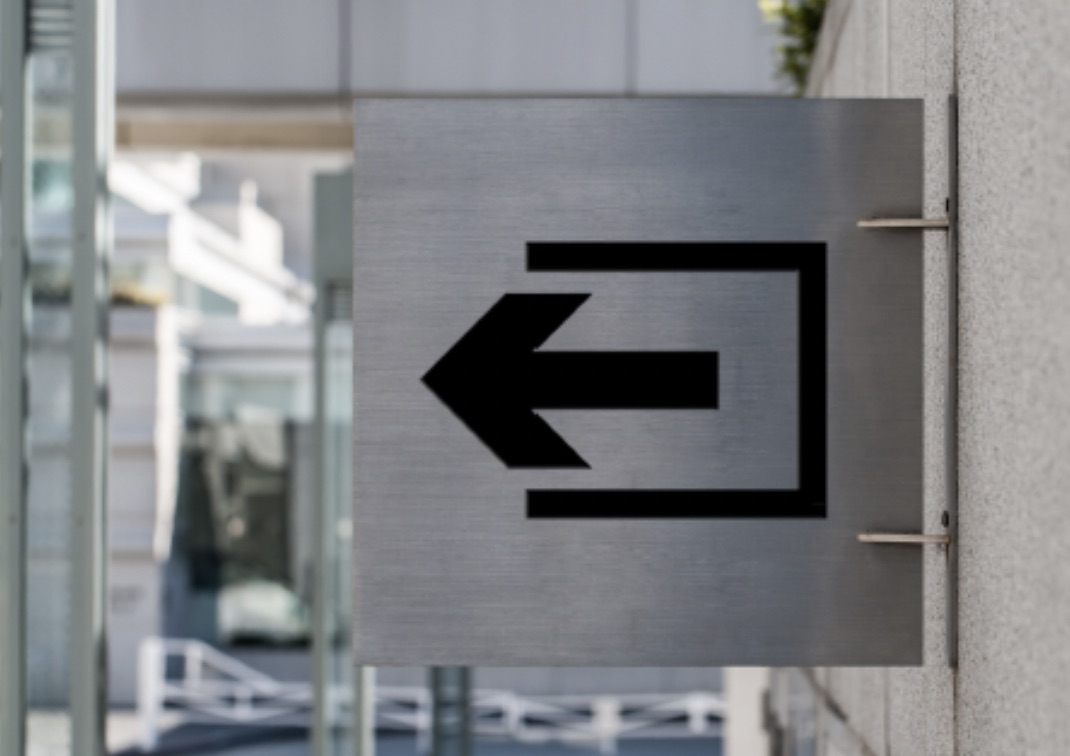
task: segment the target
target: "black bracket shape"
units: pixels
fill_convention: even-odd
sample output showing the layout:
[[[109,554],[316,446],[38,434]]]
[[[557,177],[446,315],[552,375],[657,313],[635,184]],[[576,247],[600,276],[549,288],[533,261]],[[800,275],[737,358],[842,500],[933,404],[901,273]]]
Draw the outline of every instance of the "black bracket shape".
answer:
[[[536,489],[527,491],[527,514],[529,518],[661,519],[674,518],[824,518],[827,514],[827,244],[818,242],[606,243],[529,243],[527,247],[527,270],[532,272],[619,273],[690,272],[798,272],[798,306],[798,486],[793,489]]]

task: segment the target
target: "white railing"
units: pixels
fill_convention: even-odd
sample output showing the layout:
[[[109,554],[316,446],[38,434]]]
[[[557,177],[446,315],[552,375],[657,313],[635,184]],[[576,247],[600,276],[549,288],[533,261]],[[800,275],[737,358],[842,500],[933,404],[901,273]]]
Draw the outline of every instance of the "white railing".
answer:
[[[474,736],[528,742],[564,742],[592,747],[605,754],[615,753],[618,739],[650,737],[709,737],[719,734],[725,707],[723,697],[712,693],[665,694],[525,696],[509,691],[476,689],[472,693],[472,723]],[[161,712],[180,710],[185,721],[235,724],[308,724],[313,698],[310,683],[282,683],[200,641],[148,638],[140,644],[138,666],[138,706],[142,750],[152,751],[158,743]],[[377,686],[375,692],[377,730],[414,732],[424,753],[430,744],[432,702],[427,688]],[[331,697],[343,711],[351,705],[351,691],[339,687]],[[168,675],[170,659],[173,674]]]
[[[605,754],[615,753],[617,741],[623,738],[643,738],[708,737],[719,735],[724,713],[724,699],[719,695],[700,692],[681,694],[620,694],[537,696],[523,696],[507,691],[477,690],[473,691],[473,730],[477,736],[501,738],[533,743],[560,742],[593,747]]]
[[[308,683],[285,683],[274,679],[200,641],[168,639],[149,637],[140,642],[138,663],[138,713],[142,750],[150,751],[158,744],[160,714],[167,707],[180,709],[188,721],[207,721],[242,724],[306,722],[312,703],[312,690]],[[168,659],[181,659],[179,676],[168,676]]]

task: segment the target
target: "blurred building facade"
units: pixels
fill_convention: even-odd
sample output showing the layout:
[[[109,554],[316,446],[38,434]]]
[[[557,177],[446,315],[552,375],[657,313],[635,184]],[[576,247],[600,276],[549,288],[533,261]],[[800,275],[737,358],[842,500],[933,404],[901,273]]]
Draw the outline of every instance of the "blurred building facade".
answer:
[[[298,4],[280,0],[186,0],[118,0],[118,148],[123,151],[189,149],[212,158],[213,170],[259,183],[262,205],[282,222],[287,266],[308,279],[312,273],[312,186],[315,173],[340,170],[349,164],[353,138],[350,104],[358,96],[475,96],[774,95],[781,90],[774,77],[776,34],[751,0],[390,0],[305,0]]]
[[[751,0],[391,0],[224,0],[117,0],[118,156],[111,170],[115,225],[111,326],[108,633],[111,703],[129,706],[137,694],[136,646],[144,637],[164,635],[198,638],[223,645],[246,642],[240,656],[281,679],[308,679],[307,605],[312,592],[311,455],[313,266],[315,177],[349,167],[353,137],[350,105],[355,96],[508,96],[776,95],[772,50],[778,40]],[[71,507],[68,397],[70,393],[69,210],[52,215],[40,196],[34,203],[34,302],[31,393],[30,700],[34,707],[65,707],[68,702],[71,564],[65,522]],[[571,674],[556,670],[486,670],[477,683],[536,694],[718,690],[720,670],[626,670]],[[423,685],[424,669],[384,670],[385,683]],[[35,175],[55,172],[64,191],[64,156],[35,158]],[[62,118],[43,111],[36,128],[70,137]]]
[[[164,568],[171,556],[184,427],[192,419],[235,420],[251,413],[263,424],[311,414],[310,330],[311,287],[283,266],[280,225],[256,205],[255,184],[204,186],[201,160],[190,154],[130,156],[114,163],[111,182],[116,207],[111,334],[109,537],[111,564],[109,597],[112,701],[131,704],[135,698],[136,648],[142,637],[163,634],[167,600]],[[35,309],[31,346],[32,458],[30,497],[30,592],[51,599],[31,601],[30,699],[37,705],[59,705],[67,696],[67,560],[62,514],[67,507],[70,454],[69,429],[64,421],[70,390],[70,372],[66,364],[70,343],[69,285],[60,263],[68,237],[62,213],[50,214],[46,203],[34,217]]]
[[[307,583],[308,546],[297,534],[283,540],[286,555],[260,569],[291,590],[282,594],[251,578],[224,611],[217,599],[228,586],[218,556],[226,551],[243,570],[250,525],[244,508],[251,499],[298,501],[302,484],[300,422],[311,414],[311,329],[312,189],[316,174],[346,167],[352,143],[351,98],[362,95],[546,95],[773,94],[773,35],[749,0],[283,0],[118,0],[119,161],[114,166],[116,245],[112,332],[109,627],[114,701],[128,704],[134,696],[134,647],[142,637],[175,632],[224,639],[258,630],[256,612],[242,613],[243,596],[279,607],[275,617],[296,617]],[[946,667],[945,556],[934,548],[926,556],[926,666],[922,669],[775,669],[766,697],[747,683],[768,743],[774,754],[1061,754],[1070,749],[1068,615],[1067,415],[1070,202],[1068,18],[1058,0],[972,4],[954,0],[830,0],[809,90],[810,96],[924,97],[927,109],[926,215],[943,215],[948,194],[947,95],[959,94],[961,205],[961,382],[959,667]],[[69,542],[60,522],[69,516],[70,310],[64,306],[70,218],[52,217],[44,196],[33,202],[34,311],[31,351],[30,695],[35,705],[64,705],[68,687]],[[947,245],[943,235],[926,236],[926,527],[937,533],[946,507],[943,411]],[[508,688],[522,677],[535,693],[596,685],[643,690],[720,684],[696,672],[624,671],[576,680],[558,672],[501,670],[484,675],[489,684]],[[204,543],[179,532],[197,517],[215,535],[202,577],[175,550]],[[221,507],[179,512],[184,463]],[[256,663],[282,679],[308,672],[305,652],[263,653]],[[300,504],[284,513],[293,535],[305,528]],[[34,165],[35,182],[62,168],[45,157]],[[396,670],[398,683],[423,681],[419,670]],[[288,630],[269,619],[260,637]],[[297,615],[289,640],[302,633]]]
[[[158,544],[187,544],[189,552],[169,555],[165,585],[137,592],[113,571],[113,604],[128,613],[114,618],[113,633],[128,649],[140,634],[167,634],[228,644],[232,610],[219,608],[220,552],[239,548],[248,535],[240,513],[242,496],[213,483],[258,450],[286,473],[292,526],[286,587],[308,600],[311,556],[307,529],[309,459],[293,454],[309,447],[310,385],[311,333],[301,322],[308,306],[282,295],[291,284],[282,266],[303,279],[312,275],[315,176],[349,166],[353,136],[350,106],[355,96],[441,95],[598,96],[643,95],[774,95],[780,90],[773,77],[775,34],[750,0],[461,0],[450,2],[352,0],[303,2],[118,0],[118,145],[122,159],[113,171],[117,193],[140,197],[141,209],[118,208],[119,244],[139,226],[179,227],[166,240],[175,249],[172,278],[194,268],[204,273],[184,297],[229,312],[230,318],[189,318],[173,306],[156,310],[185,325],[171,338],[181,369],[182,400],[168,411],[181,412],[167,462],[188,483],[199,475],[201,490],[184,489],[174,477],[156,504],[165,525],[153,537]],[[631,692],[720,687],[715,671],[627,673],[613,684]],[[232,651],[286,680],[307,674],[307,651],[290,648],[281,648]],[[576,692],[586,684],[562,674],[487,672],[493,684],[539,692]],[[201,260],[187,237],[223,238],[253,267],[232,272]],[[121,671],[121,657],[113,663],[113,700],[129,703],[133,689],[132,670]],[[266,288],[282,298],[267,304],[266,292],[234,313],[234,292]],[[135,593],[163,609],[150,621],[133,623]],[[387,684],[423,684],[423,670],[383,671]],[[218,538],[209,551],[187,539],[204,537],[204,516],[220,518],[210,529]],[[128,518],[120,507],[118,481],[113,486],[113,529]],[[145,211],[179,213],[181,221],[141,217]],[[257,406],[275,407],[274,417],[257,416]],[[192,512],[209,500],[216,511]],[[276,626],[259,640],[286,630]]]

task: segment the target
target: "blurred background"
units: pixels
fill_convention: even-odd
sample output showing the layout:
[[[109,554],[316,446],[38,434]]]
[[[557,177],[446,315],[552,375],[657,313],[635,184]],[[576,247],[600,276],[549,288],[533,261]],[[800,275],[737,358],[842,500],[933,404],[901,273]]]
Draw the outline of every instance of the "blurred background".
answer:
[[[626,0],[0,0],[0,756],[407,754],[551,756],[582,753],[831,756],[1070,754],[1070,568],[1070,422],[1070,141],[1070,17],[1061,0]],[[352,120],[353,97],[417,95],[909,97],[925,100],[924,217],[941,229],[925,233],[925,532],[954,532],[954,546],[924,550],[925,666],[915,668],[649,669],[353,669],[349,657]]]
[[[84,538],[75,515],[86,479],[74,473],[82,440],[72,401],[78,325],[86,310],[77,311],[78,171],[108,152],[78,154],[79,119],[100,112],[114,119],[114,151],[106,168],[114,234],[95,251],[110,251],[110,295],[100,311],[110,333],[108,436],[107,533],[95,542],[108,571],[99,601],[107,609],[106,727],[110,753],[283,754],[555,754],[572,752],[722,754],[726,677],[719,669],[351,669],[348,650],[350,558],[352,98],[360,96],[461,95],[620,96],[685,95],[782,96],[792,88],[791,77],[778,76],[776,4],[730,0],[116,0],[113,42],[102,32],[96,50],[80,42],[109,11],[106,1],[80,15],[69,1],[4,2],[24,7],[25,39],[5,30],[2,46],[24,45],[27,278],[33,304],[25,344],[29,391],[26,569],[28,752],[41,755],[80,752],[71,680],[83,673],[72,638],[85,630]],[[739,670],[737,686],[756,713],[765,672]],[[20,17],[6,7],[9,28]]]

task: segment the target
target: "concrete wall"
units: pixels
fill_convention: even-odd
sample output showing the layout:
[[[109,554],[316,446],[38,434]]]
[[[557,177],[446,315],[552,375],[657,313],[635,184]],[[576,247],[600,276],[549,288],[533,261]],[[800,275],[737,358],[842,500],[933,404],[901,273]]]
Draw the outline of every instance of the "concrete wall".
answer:
[[[957,88],[960,100],[961,284],[960,365],[960,663],[957,672],[946,668],[944,642],[944,560],[938,549],[929,549],[926,564],[926,667],[919,669],[827,669],[777,673],[805,680],[816,708],[819,754],[1070,754],[1070,504],[1070,228],[1070,14],[1063,0],[969,2],[959,0],[831,0],[810,89],[812,96],[924,97],[927,109],[926,213],[943,216],[946,181],[946,97]],[[944,506],[942,411],[945,353],[944,234],[926,234],[926,528],[936,533]]]

